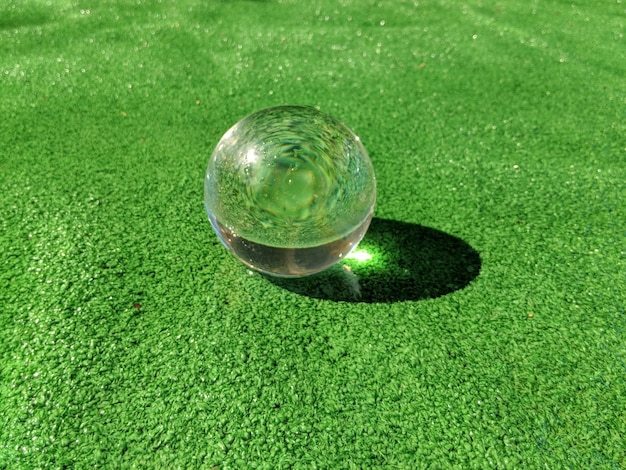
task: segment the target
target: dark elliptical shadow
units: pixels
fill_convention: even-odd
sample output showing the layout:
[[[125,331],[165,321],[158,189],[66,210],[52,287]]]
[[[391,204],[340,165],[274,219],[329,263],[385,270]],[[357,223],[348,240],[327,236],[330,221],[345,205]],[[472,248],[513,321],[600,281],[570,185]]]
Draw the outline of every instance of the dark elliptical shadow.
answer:
[[[464,288],[479,274],[481,267],[480,255],[467,243],[461,239],[438,230],[410,223],[378,218],[374,218],[366,235],[353,254],[347,259],[323,272],[303,278],[283,278],[264,276],[272,283],[292,292],[311,297],[336,301],[375,303],[388,303],[436,298]]]

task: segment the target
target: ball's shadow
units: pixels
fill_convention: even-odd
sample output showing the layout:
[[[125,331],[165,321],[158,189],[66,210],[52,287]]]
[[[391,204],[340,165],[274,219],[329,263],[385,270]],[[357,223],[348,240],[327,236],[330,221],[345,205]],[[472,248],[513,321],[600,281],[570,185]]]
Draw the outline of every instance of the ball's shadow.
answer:
[[[285,289],[302,295],[335,301],[386,303],[434,298],[462,289],[478,276],[481,268],[480,254],[463,240],[435,229],[409,223],[378,218],[374,218],[365,237],[352,257],[321,273],[303,278],[280,278],[265,276],[270,282]]]

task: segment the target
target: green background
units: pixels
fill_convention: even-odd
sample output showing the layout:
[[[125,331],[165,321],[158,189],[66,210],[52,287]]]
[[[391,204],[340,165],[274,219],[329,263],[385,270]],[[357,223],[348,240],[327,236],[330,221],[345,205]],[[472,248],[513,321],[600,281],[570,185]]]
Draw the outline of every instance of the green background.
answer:
[[[7,0],[0,1],[0,468],[159,468],[451,468],[626,468],[626,91],[625,4],[619,1],[397,1]],[[213,146],[230,126],[252,111],[277,104],[310,104],[340,119],[360,135],[375,165],[378,187],[376,218],[361,247],[373,257],[368,261],[351,260],[321,276],[297,282],[282,282],[251,274],[220,245],[207,220],[202,199],[204,171]]]

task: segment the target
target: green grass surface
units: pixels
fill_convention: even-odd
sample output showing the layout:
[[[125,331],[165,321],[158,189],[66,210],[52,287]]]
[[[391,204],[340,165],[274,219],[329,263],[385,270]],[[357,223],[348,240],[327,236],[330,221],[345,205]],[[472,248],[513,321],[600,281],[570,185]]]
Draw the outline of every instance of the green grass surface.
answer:
[[[626,468],[626,91],[625,5],[620,1],[544,2],[379,1],[243,1],[5,0],[0,3],[0,468],[373,468]],[[251,274],[219,244],[206,219],[202,198],[203,173],[214,144],[233,123],[252,111],[275,104],[309,104],[337,117],[357,132],[369,151],[379,180],[376,218],[362,245],[373,257],[303,281],[284,282]]]

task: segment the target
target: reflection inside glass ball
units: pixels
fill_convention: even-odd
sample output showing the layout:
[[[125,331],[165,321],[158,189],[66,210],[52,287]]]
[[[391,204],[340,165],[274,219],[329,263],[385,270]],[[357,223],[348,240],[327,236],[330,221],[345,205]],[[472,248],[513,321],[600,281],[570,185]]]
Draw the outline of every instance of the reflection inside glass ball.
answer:
[[[227,131],[217,145],[210,159],[206,173],[204,194],[206,210],[213,228],[224,245],[246,265],[258,271],[277,276],[294,277],[309,275],[323,270],[338,262],[354,249],[366,232],[372,217],[376,194],[374,171],[368,154],[357,136],[340,121],[311,107],[281,106],[258,111],[244,118]]]

